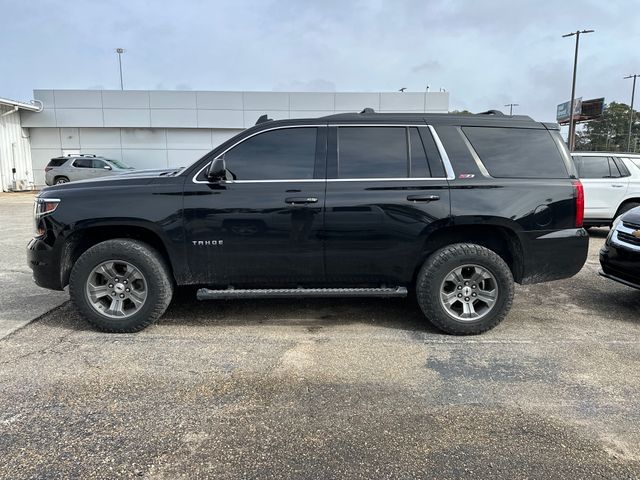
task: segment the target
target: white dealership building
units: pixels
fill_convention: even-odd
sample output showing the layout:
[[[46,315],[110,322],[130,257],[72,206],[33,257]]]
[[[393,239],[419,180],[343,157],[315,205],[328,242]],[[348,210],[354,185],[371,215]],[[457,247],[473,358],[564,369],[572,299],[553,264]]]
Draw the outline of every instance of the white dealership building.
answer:
[[[0,167],[3,190],[18,190],[42,186],[44,182],[44,168],[51,158],[62,155],[81,153],[119,159],[136,168],[160,168],[188,165],[228,138],[251,126],[263,113],[274,119],[317,117],[336,113],[360,111],[367,106],[378,112],[423,112],[446,113],[449,108],[449,92],[274,92],[95,90],[34,90],[34,103],[24,103],[0,99],[0,147]]]

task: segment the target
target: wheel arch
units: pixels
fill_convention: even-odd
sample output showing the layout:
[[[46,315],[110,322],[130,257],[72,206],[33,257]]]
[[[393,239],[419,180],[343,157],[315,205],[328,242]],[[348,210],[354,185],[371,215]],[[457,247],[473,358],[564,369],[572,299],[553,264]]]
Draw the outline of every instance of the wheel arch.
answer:
[[[520,282],[523,278],[524,264],[524,256],[521,241],[514,230],[504,225],[486,224],[456,224],[441,228],[432,233],[426,238],[423,249],[423,254],[414,272],[414,279],[416,278],[422,264],[428,256],[442,247],[455,243],[474,243],[485,247],[497,253],[509,267],[516,282]]]
[[[617,218],[620,214],[621,209],[627,204],[632,203],[636,203],[640,204],[640,196],[636,195],[624,199],[619,205],[613,218],[613,219]]]
[[[171,277],[175,284],[176,280],[175,270],[176,266],[175,261],[169,253],[169,249],[161,234],[151,225],[136,223],[125,224],[119,223],[115,224],[95,224],[73,231],[65,240],[62,251],[60,266],[60,277],[62,287],[68,285],[72,267],[77,259],[89,248],[103,241],[122,238],[138,240],[147,244],[158,251],[168,266]]]

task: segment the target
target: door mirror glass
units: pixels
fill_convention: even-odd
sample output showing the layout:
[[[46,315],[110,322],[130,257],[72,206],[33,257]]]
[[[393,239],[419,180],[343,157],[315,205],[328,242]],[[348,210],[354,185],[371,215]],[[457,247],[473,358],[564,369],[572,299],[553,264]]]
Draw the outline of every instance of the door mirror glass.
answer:
[[[213,160],[209,168],[207,173],[207,177],[209,180],[216,181],[222,179],[226,177],[226,169],[224,157],[220,157],[222,158],[217,158]]]

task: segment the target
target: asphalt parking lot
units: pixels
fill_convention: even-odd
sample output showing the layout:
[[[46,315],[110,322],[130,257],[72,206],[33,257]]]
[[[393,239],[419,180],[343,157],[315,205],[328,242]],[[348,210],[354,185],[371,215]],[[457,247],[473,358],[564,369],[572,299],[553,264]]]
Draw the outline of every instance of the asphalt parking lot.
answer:
[[[569,280],[517,288],[513,310],[497,329],[477,337],[448,337],[430,327],[415,304],[407,300],[252,300],[197,303],[191,291],[182,289],[161,322],[138,334],[113,335],[98,333],[85,326],[68,302],[0,340],[0,477],[5,478],[340,478],[639,478],[640,469],[640,292],[597,277],[597,253],[607,231],[598,229],[592,234],[589,260],[580,274]],[[0,275],[1,289],[9,288],[9,278]]]

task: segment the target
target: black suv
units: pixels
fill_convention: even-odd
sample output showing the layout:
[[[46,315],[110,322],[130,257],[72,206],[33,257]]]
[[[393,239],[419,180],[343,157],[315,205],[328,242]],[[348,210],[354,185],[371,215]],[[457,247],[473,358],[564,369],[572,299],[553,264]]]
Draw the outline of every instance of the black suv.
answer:
[[[542,124],[523,116],[508,117],[494,111],[475,115],[423,114],[379,114],[367,109],[359,114],[338,114],[315,119],[264,121],[227,141],[189,167],[173,171],[149,172],[45,188],[37,198],[35,211],[37,235],[28,245],[29,262],[38,285],[57,290],[69,285],[71,299],[84,318],[103,331],[130,332],[144,328],[164,313],[176,285],[199,285],[198,299],[221,299],[267,297],[405,296],[413,289],[426,318],[441,329],[452,334],[476,334],[496,326],[510,310],[515,282],[526,284],[571,277],[581,269],[587,256],[588,238],[582,227],[583,193],[568,152],[555,124]]]

